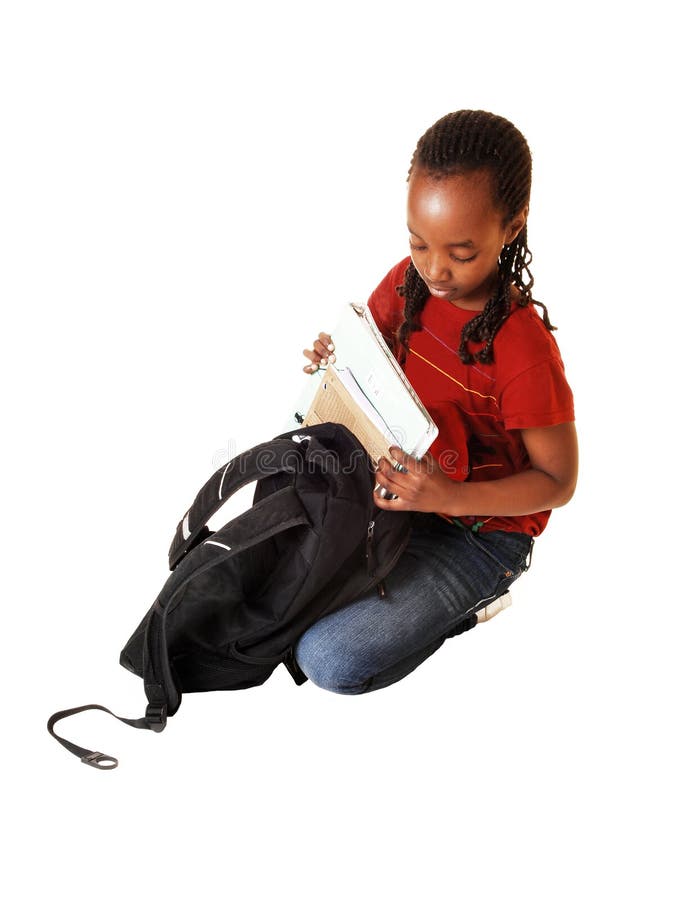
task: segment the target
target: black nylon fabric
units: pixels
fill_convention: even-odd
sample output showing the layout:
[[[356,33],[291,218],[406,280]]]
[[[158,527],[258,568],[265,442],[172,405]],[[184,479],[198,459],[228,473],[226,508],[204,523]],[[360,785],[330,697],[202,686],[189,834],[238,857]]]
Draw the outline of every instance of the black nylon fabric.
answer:
[[[289,432],[246,452],[210,477],[179,524],[168,557],[173,570],[159,596],[121,652],[120,664],[143,678],[150,702],[163,693],[168,715],[175,714],[183,692],[241,689],[263,683],[289,654],[298,637],[319,617],[352,600],[389,572],[407,543],[410,514],[381,511],[373,504],[374,473],[369,459],[356,438],[343,426],[327,423]],[[251,481],[257,480],[252,507],[212,534],[205,523],[236,490]]]

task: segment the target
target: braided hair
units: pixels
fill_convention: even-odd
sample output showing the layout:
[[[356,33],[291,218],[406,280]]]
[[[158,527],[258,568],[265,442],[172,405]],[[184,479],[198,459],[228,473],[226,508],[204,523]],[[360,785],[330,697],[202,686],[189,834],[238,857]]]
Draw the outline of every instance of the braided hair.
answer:
[[[512,123],[501,117],[485,111],[462,110],[446,115],[429,128],[419,140],[410,165],[408,180],[416,168],[436,179],[484,170],[490,172],[494,204],[503,211],[505,225],[529,205],[531,180],[531,155],[525,138]],[[498,263],[497,282],[492,295],[481,312],[470,320],[462,329],[458,354],[464,364],[493,362],[493,339],[511,312],[512,285],[518,290],[517,305],[524,307],[531,303],[542,307],[544,327],[553,331],[546,307],[532,297],[533,277],[529,267],[533,257],[527,245],[527,228],[525,223],[516,238],[502,248]],[[403,284],[396,289],[404,299],[404,319],[398,331],[398,341],[405,358],[408,351],[410,333],[421,330],[420,315],[430,294],[411,260]],[[468,348],[469,342],[484,343],[483,347],[472,354]]]

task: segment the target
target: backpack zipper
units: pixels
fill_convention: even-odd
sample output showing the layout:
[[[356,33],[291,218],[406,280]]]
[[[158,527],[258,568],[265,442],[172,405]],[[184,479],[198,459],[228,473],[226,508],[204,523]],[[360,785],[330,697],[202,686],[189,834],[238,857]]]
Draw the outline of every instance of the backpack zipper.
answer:
[[[411,529],[408,530],[403,540],[389,561],[382,566],[380,574],[376,575],[374,548],[374,538],[375,520],[370,520],[367,532],[367,550],[366,554],[368,563],[368,573],[370,580],[363,589],[363,593],[368,590],[377,585],[379,594],[382,599],[386,597],[386,591],[383,580],[384,576],[390,572],[403,552],[409,541]]]
[[[367,568],[370,578],[374,576],[375,562],[373,541],[374,537],[375,520],[373,518],[369,523],[367,528],[366,549]]]

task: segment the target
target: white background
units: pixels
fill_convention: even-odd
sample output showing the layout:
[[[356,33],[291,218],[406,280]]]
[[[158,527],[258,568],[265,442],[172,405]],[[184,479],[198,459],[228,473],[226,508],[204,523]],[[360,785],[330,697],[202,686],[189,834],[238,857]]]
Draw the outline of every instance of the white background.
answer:
[[[679,398],[671,372],[679,352],[679,164],[672,24],[664,3],[394,3],[29,2],[4,2],[0,22],[3,420],[4,818],[11,828],[3,875],[15,881],[11,896],[95,896],[386,897],[679,897],[679,630],[676,528]],[[166,551],[176,523],[205,479],[228,456],[276,433],[302,382],[303,349],[321,329],[331,329],[342,302],[364,299],[405,250],[405,175],[416,140],[441,114],[463,107],[490,109],[511,119],[525,133],[535,157],[529,230],[537,295],[548,303],[575,395],[583,458],[579,490],[538,541],[532,571],[516,586],[512,610],[446,646],[406,680],[383,692],[352,698],[294,685],[283,669],[257,691],[188,696],[162,736],[132,730],[97,712],[63,722],[60,733],[122,760],[111,774],[84,767],[46,734],[45,721],[57,709],[97,701],[133,718],[145,710],[142,683],[117,665],[119,651],[166,578]]]

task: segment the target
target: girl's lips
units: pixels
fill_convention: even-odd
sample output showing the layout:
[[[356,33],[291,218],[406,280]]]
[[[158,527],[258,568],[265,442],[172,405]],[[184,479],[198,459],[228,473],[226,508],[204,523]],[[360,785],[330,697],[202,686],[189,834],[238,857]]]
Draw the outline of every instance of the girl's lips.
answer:
[[[443,298],[447,297],[454,292],[457,288],[451,286],[449,287],[436,287],[435,285],[427,284],[429,290],[432,295],[439,298]]]

